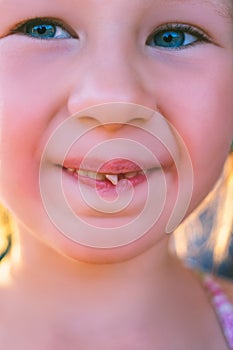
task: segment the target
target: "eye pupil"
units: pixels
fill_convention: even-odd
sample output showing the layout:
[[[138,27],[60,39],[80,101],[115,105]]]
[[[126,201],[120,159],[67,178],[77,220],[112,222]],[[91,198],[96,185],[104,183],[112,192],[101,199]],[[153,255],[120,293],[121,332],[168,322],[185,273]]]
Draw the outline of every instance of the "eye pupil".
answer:
[[[47,31],[46,30],[45,26],[40,26],[40,28],[39,26],[37,30],[39,34],[43,34]]]
[[[56,32],[56,28],[54,25],[46,24],[34,25],[32,24],[27,27],[27,34],[30,34],[31,36],[43,38],[52,38],[55,36]]]
[[[172,47],[176,47],[181,46],[184,42],[185,38],[184,37],[184,33],[176,31],[170,31],[172,32],[167,32],[161,33],[160,37],[158,34],[158,40],[160,44],[166,47],[168,46]]]
[[[166,35],[165,33],[164,37],[164,41],[168,43],[171,43],[173,39],[173,36],[170,34]]]
[[[185,41],[185,33],[181,31],[171,30],[164,30],[153,35],[153,37],[151,37],[149,42],[153,45],[151,46],[157,46],[167,48],[175,48],[179,47],[183,45]]]

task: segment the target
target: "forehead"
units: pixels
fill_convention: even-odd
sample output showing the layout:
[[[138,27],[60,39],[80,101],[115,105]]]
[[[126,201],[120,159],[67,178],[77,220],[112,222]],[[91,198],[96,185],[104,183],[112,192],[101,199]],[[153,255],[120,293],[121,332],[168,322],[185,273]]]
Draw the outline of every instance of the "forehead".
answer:
[[[163,7],[169,9],[169,6],[175,6],[178,11],[180,6],[191,7],[199,8],[200,6],[200,10],[207,6],[219,14],[224,16],[233,18],[233,0],[110,0],[54,0],[42,0],[38,1],[34,0],[0,0],[0,10],[9,9],[15,11],[17,6],[19,10],[27,8],[29,11],[31,7],[32,8],[43,8],[47,10],[48,8],[56,6],[66,8],[66,10],[72,9],[75,7],[80,14],[85,8],[103,10],[110,8],[127,11],[127,9],[130,9],[130,13],[133,14],[132,10],[135,12],[146,9],[147,10],[151,8],[155,9],[156,7],[160,8]]]
[[[203,3],[212,6],[229,9],[233,4],[232,0],[124,0],[123,3],[128,4],[126,3],[130,3],[138,5],[139,3],[144,4],[148,6],[148,4],[153,4],[155,5],[159,3],[167,4],[172,3],[178,3],[203,4]],[[103,0],[73,0],[74,3],[84,3],[96,5],[104,5],[102,4],[107,1]],[[34,5],[34,1],[32,0],[0,0],[0,4],[14,3],[18,3],[18,4],[26,2],[29,4]],[[122,0],[111,0],[110,4],[108,0],[109,5],[114,3],[121,3]],[[54,1],[58,3],[62,2],[67,3],[67,1],[63,0],[56,0]],[[54,0],[50,0],[49,2],[50,2]]]

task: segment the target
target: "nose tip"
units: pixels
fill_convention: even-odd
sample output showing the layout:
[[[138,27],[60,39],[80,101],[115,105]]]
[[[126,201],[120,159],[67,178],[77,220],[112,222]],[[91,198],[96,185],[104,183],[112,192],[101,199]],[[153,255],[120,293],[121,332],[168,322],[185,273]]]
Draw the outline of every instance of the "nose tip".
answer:
[[[124,60],[120,55],[118,62],[115,57],[108,63],[103,63],[104,60],[99,58],[95,67],[88,62],[81,67],[76,66],[71,82],[71,87],[67,105],[70,115],[74,115],[81,110],[94,106],[112,103],[115,107],[120,104],[123,106],[121,112],[117,107],[117,113],[109,109],[109,113],[97,114],[93,114],[91,118],[96,120],[110,130],[116,130],[124,124],[136,118],[144,119],[143,115],[135,117],[134,114],[137,113],[133,105],[140,105],[152,109],[156,109],[155,95],[147,79],[148,75],[136,68],[136,63],[131,63],[131,61],[124,56]]]
[[[155,109],[155,102],[150,98],[150,94],[143,90],[142,88],[140,92],[127,91],[123,84],[118,90],[117,87],[111,87],[104,89],[100,87],[95,89],[95,91],[91,90],[91,86],[87,89],[83,88],[83,90],[79,92],[73,92],[69,98],[67,106],[70,115],[73,115],[77,113],[82,110],[95,106],[112,103],[126,105],[142,105],[148,108]],[[118,115],[114,114],[112,117],[109,115],[107,120],[104,120],[104,124],[108,122],[112,124],[111,127],[117,127],[116,123],[117,124],[126,122]],[[98,121],[101,122],[101,120]]]

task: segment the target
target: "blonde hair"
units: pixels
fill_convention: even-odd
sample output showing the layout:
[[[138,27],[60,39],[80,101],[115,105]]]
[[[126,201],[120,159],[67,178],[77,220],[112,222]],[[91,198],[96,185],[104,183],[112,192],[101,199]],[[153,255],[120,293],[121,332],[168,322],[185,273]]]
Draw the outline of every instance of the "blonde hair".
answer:
[[[8,210],[0,204],[0,260],[2,260],[7,254],[10,249],[12,244],[13,234],[13,219]]]
[[[199,255],[208,250],[213,252],[213,262],[217,267],[228,254],[228,249],[233,231],[233,152],[231,152],[226,162],[221,176],[214,188],[195,211],[179,226],[174,235],[174,242],[175,250],[180,257],[184,259],[191,256]]]

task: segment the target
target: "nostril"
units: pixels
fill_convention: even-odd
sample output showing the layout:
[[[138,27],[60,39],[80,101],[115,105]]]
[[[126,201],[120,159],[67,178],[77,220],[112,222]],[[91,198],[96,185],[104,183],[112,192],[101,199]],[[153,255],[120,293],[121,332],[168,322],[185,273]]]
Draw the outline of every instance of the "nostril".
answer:
[[[77,115],[77,117],[78,121],[82,123],[82,125],[88,128],[95,128],[99,127],[103,128],[107,131],[112,132],[116,131],[128,123],[125,123],[116,122],[102,121],[102,123],[98,117],[82,116],[81,117]]]
[[[139,126],[143,125],[147,122],[153,117],[154,111],[144,106],[132,103],[118,102],[109,102],[96,105],[89,105],[89,107],[84,110],[79,107],[73,115],[78,122],[87,127],[93,128],[94,127],[100,127],[104,129],[109,132],[115,132],[119,130],[126,125],[130,125]]]
[[[87,127],[92,127],[101,125],[100,124],[100,123],[96,118],[89,116],[83,115],[85,116],[79,116],[77,113],[77,118],[81,123]]]

